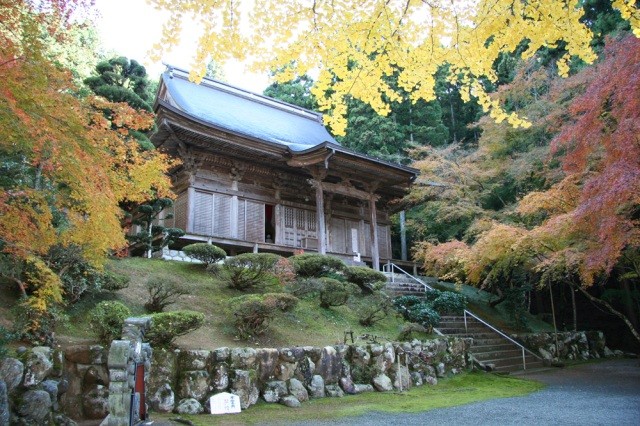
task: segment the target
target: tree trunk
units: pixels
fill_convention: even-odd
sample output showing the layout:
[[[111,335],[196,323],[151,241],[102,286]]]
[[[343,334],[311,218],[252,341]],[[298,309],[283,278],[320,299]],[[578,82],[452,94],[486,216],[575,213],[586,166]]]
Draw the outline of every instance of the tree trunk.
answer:
[[[577,331],[577,310],[576,303],[575,292],[571,286],[569,288],[570,290],[572,303],[573,323],[573,332]]]
[[[579,285],[575,287],[584,295],[593,302],[601,305],[605,307],[613,314],[621,319],[627,326],[635,338],[640,342],[640,335],[633,325],[626,316],[613,308],[609,303],[594,296],[588,293],[583,287]]]

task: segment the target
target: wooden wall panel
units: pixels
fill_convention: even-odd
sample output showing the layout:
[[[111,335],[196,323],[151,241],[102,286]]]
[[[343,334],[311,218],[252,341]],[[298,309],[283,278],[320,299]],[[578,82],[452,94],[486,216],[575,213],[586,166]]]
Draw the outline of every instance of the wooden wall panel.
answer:
[[[226,237],[232,237],[231,228],[231,196],[223,194],[215,194],[214,201],[213,236]]]
[[[265,238],[265,209],[264,204],[247,200],[245,200],[246,206],[245,240],[252,242],[264,242]]]
[[[200,191],[195,191],[194,195],[193,230],[194,233],[208,236],[211,236],[213,232],[213,194]]]
[[[347,233],[345,227],[345,220],[341,218],[337,218],[333,217],[331,220],[329,227],[329,251],[339,253],[347,253]]]

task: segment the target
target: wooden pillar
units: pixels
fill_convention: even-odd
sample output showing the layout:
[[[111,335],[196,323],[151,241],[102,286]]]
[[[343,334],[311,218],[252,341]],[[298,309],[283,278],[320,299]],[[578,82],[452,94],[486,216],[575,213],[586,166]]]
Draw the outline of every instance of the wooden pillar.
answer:
[[[322,254],[326,254],[326,247],[327,249],[326,240],[325,218],[324,213],[324,196],[323,191],[322,184],[320,180],[314,180],[311,185],[315,187],[316,197],[316,207],[317,229],[318,249],[318,253]]]
[[[371,248],[372,268],[377,271],[381,270],[380,269],[379,250],[378,242],[377,219],[376,201],[378,197],[373,194],[372,193],[369,199],[370,219],[371,243]]]
[[[406,211],[402,210],[399,217],[400,223],[401,248],[401,260],[405,261],[408,259],[407,250],[406,229],[405,216],[405,212]]]
[[[238,238],[239,233],[238,232],[239,201],[238,197],[236,193],[238,190],[238,180],[234,179],[231,185],[231,190],[234,191],[234,195],[231,197],[230,210],[229,214],[230,216],[230,233],[232,238]]]
[[[191,184],[188,188],[187,206],[186,217],[187,215],[187,220],[186,233],[193,233],[194,228],[195,214],[195,188]]]

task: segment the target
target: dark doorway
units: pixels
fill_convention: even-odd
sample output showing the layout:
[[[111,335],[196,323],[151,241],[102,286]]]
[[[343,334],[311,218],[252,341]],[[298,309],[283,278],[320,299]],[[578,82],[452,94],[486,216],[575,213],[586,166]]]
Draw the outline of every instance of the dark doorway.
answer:
[[[274,205],[265,204],[265,243],[273,243],[276,241],[275,217],[274,211],[275,211]]]

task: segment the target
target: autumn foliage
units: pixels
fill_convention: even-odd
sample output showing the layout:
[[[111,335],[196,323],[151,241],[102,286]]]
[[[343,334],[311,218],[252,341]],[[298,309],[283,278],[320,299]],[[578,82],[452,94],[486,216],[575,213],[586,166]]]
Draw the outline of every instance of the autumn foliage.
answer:
[[[126,129],[148,129],[154,120],[151,114],[137,112],[127,105],[112,103],[100,98],[79,96],[69,71],[56,66],[47,56],[39,35],[53,20],[58,19],[56,29],[63,25],[74,4],[87,2],[32,2],[2,2],[0,6],[0,155],[2,162],[2,177],[0,181],[0,255],[3,261],[2,276],[17,284],[30,305],[38,311],[46,311],[50,303],[60,302],[62,298],[58,277],[41,258],[55,245],[81,247],[83,255],[93,266],[100,267],[107,254],[126,245],[121,223],[121,204],[125,202],[141,202],[159,196],[170,196],[170,184],[164,173],[172,166],[172,160],[162,153],[155,151],[142,151]],[[5,267],[14,264],[23,265],[18,268]]]

